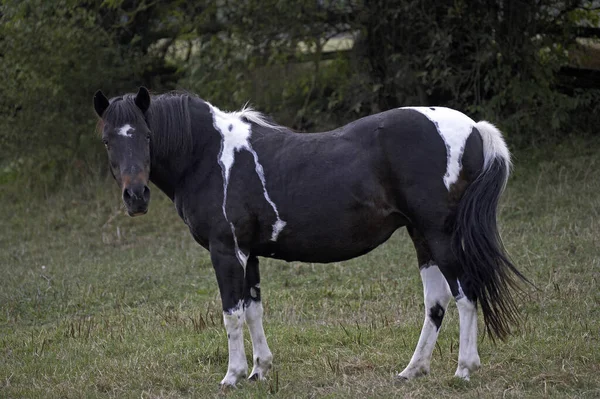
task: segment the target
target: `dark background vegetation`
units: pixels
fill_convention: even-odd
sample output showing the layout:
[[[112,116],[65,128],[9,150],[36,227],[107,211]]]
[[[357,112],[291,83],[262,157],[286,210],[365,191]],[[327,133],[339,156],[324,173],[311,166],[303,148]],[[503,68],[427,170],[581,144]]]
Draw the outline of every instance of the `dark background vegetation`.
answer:
[[[600,78],[594,67],[600,67],[600,52],[595,41],[599,17],[596,2],[576,0],[546,1],[502,0],[343,1],[219,0],[190,1],[68,0],[2,0],[0,14],[0,183],[17,182],[46,191],[60,183],[106,173],[103,151],[94,134],[96,118],[91,106],[92,93],[100,88],[111,96],[134,91],[143,84],[156,93],[176,89],[190,90],[223,109],[235,110],[247,101],[279,122],[304,132],[327,129],[372,113],[404,105],[444,105],[462,110],[477,119],[487,119],[502,126],[512,147],[527,146],[571,136],[594,134],[600,120]]]

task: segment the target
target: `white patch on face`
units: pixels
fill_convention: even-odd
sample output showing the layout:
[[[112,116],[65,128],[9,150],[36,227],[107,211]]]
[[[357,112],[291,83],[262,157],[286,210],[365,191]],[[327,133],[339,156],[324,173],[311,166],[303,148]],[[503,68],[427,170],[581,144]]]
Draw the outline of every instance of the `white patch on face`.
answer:
[[[462,167],[461,161],[466,141],[476,123],[472,119],[460,112],[455,110],[443,107],[404,107],[400,109],[411,109],[419,112],[428,118],[435,126],[446,145],[447,157],[447,168],[446,173],[443,178],[444,183],[448,190],[457,180]]]
[[[276,241],[281,231],[285,226],[286,222],[280,219],[279,213],[275,204],[271,199],[267,191],[264,170],[258,159],[258,154],[254,151],[250,142],[251,132],[251,125],[241,120],[239,116],[235,114],[229,114],[221,111],[217,108],[207,103],[213,116],[213,124],[215,128],[222,136],[222,143],[221,150],[218,157],[218,161],[222,169],[224,184],[223,190],[224,194],[222,209],[225,218],[231,226],[236,248],[236,255],[245,269],[247,256],[241,258],[240,254],[243,254],[238,246],[235,234],[235,226],[228,219],[226,211],[227,192],[228,188],[231,169],[235,162],[235,153],[245,149],[252,154],[255,164],[255,170],[262,184],[264,197],[273,209],[277,219],[273,225],[273,229],[271,240]]]
[[[119,128],[117,134],[118,132],[118,135],[126,137],[132,137],[132,133],[135,129],[128,124],[125,124],[125,125]]]
[[[421,269],[421,275],[424,291],[425,313],[425,318],[420,337],[413,355],[408,365],[399,375],[400,378],[411,379],[429,373],[431,358],[439,332],[439,331],[429,316],[430,309],[438,303],[445,311],[451,297],[451,291],[444,276],[436,265],[431,265]]]
[[[261,380],[265,379],[267,373],[271,367],[273,357],[267,343],[262,321],[263,315],[263,309],[261,301],[251,301],[245,311],[246,322],[250,331],[251,338],[253,349],[253,369],[249,377]]]
[[[477,370],[480,366],[480,360],[477,348],[477,310],[474,304],[464,296],[456,300],[459,316],[460,325],[458,366],[456,371],[455,376],[466,380],[470,380],[470,372]]]
[[[243,332],[244,318],[244,313],[243,302],[241,300],[236,306],[228,311],[223,313],[224,324],[227,332],[228,340],[229,360],[227,373],[221,382],[221,385],[231,386],[235,386],[237,382],[246,376],[248,368],[244,348]]]

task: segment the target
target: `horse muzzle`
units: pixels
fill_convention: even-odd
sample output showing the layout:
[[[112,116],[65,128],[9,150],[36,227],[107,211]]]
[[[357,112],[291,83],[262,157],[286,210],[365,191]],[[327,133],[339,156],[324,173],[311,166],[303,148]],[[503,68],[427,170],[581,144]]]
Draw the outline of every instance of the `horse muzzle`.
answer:
[[[149,187],[145,184],[136,184],[125,187],[124,186],[122,195],[124,203],[127,209],[128,214],[133,217],[143,215],[147,213],[149,201],[150,201],[150,191]]]

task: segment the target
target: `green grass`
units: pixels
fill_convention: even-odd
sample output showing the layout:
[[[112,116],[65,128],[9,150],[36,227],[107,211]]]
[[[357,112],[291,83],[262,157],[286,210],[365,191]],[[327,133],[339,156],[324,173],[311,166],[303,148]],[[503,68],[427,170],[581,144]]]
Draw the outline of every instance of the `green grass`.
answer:
[[[265,328],[275,359],[274,369],[265,383],[241,383],[239,388],[220,393],[218,385],[227,368],[227,351],[216,282],[207,253],[194,243],[171,203],[155,190],[149,215],[132,220],[123,213],[114,182],[89,183],[41,201],[15,189],[5,189],[0,204],[0,397],[79,398],[83,397],[162,398],[228,396],[233,397],[435,397],[600,397],[600,142],[596,140],[517,153],[515,172],[501,206],[501,225],[506,244],[519,268],[540,288],[518,302],[524,318],[523,328],[506,342],[493,345],[488,338],[480,338],[481,368],[468,383],[453,378],[457,360],[458,324],[456,308],[451,305],[433,358],[431,376],[395,386],[392,377],[406,365],[417,341],[423,317],[422,289],[412,244],[404,231],[399,231],[387,243],[367,256],[347,262],[327,265],[262,261]],[[251,360],[249,337],[246,333],[247,356]]]

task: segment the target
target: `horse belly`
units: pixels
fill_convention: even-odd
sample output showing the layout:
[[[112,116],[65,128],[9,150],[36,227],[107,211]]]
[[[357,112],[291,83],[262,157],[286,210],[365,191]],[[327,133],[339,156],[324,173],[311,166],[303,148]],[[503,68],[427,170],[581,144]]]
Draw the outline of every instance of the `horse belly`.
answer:
[[[360,209],[353,212],[340,212],[339,208],[331,209],[320,207],[309,213],[304,220],[290,220],[280,238],[269,250],[264,256],[293,261],[325,263],[347,260],[368,253],[387,240],[395,230],[404,225],[406,221],[401,214],[390,207],[378,207],[373,203],[371,206],[364,206]]]

